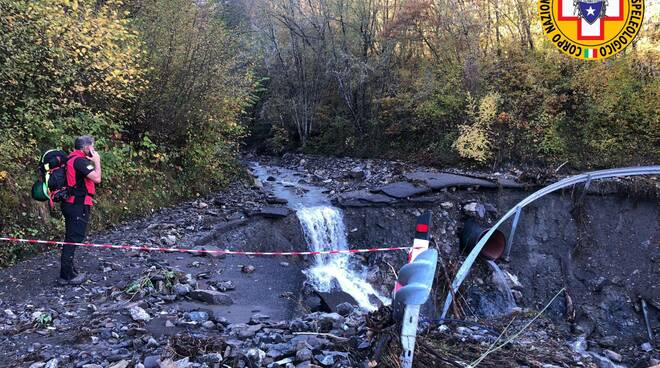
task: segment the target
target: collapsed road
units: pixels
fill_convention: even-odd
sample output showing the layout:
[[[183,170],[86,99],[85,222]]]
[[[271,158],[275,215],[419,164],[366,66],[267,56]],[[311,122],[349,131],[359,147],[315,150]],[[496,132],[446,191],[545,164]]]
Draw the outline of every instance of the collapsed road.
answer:
[[[158,212],[151,216],[90,237],[97,242],[154,246],[189,246],[201,249],[280,251],[351,247],[410,246],[417,216],[427,210],[433,211],[432,239],[444,264],[438,270],[431,299],[423,309],[414,366],[463,366],[479,360],[515,316],[507,332],[517,332],[561,290],[566,290],[547,306],[545,314],[503,349],[489,353],[479,366],[650,366],[658,363],[657,338],[660,298],[658,287],[660,248],[657,178],[640,181],[622,179],[592,184],[582,196],[580,186],[551,195],[528,207],[520,218],[509,261],[478,262],[460,291],[452,319],[435,323],[451,277],[465,254],[459,239],[466,220],[472,219],[486,228],[531,191],[555,179],[531,181],[519,180],[525,176],[437,171],[396,162],[287,155],[281,159],[247,156],[255,181],[236,182],[226,191]],[[0,366],[53,367],[112,367],[263,366],[325,367],[398,366],[398,333],[386,308],[397,270],[406,262],[405,252],[361,254],[343,258],[321,257],[287,257],[193,256],[181,254],[82,249],[80,267],[90,275],[89,281],[78,288],[60,288],[54,282],[58,267],[58,252],[46,253],[1,271],[0,300]]]

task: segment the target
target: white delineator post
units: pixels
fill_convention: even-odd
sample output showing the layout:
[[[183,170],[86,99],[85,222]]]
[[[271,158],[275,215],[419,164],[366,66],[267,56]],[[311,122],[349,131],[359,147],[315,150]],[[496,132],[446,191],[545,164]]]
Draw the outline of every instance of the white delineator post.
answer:
[[[413,359],[418,323],[421,304],[413,304],[405,303],[405,307],[402,320],[401,341],[403,351],[400,358],[402,368],[412,368]],[[413,248],[409,251],[408,258],[408,264],[410,264],[422,253],[428,249],[430,238],[429,230],[431,221],[431,212],[428,211],[418,217],[416,227],[416,234],[413,243]],[[395,286],[394,295],[403,287],[397,279]]]

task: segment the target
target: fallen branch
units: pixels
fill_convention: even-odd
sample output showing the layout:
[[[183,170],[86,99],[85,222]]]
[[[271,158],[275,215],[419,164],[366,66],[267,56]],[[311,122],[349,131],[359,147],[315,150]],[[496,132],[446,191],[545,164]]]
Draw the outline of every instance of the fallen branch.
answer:
[[[314,335],[318,336],[329,337],[341,342],[345,342],[351,340],[348,338],[341,337],[330,333],[326,333],[308,332],[293,332],[293,335]]]

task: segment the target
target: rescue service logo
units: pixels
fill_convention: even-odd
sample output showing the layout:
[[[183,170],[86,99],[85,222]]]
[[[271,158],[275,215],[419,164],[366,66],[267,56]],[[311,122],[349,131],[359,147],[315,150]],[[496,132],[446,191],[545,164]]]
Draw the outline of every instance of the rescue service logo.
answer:
[[[640,30],[644,14],[644,0],[539,0],[539,13],[543,31],[556,47],[566,54],[579,59],[595,60],[607,58],[620,52],[631,43]]]

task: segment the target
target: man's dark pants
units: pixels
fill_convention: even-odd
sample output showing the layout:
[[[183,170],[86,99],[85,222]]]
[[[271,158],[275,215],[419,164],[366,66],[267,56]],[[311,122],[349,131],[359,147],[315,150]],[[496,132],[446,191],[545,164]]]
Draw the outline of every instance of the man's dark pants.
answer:
[[[85,240],[89,223],[91,210],[91,206],[82,204],[76,204],[62,203],[61,207],[65,220],[65,227],[66,231],[65,238],[65,242],[71,242],[80,243]],[[61,266],[60,277],[64,279],[69,280],[76,276],[74,269],[74,256],[76,245],[65,245],[62,247],[61,260]]]

